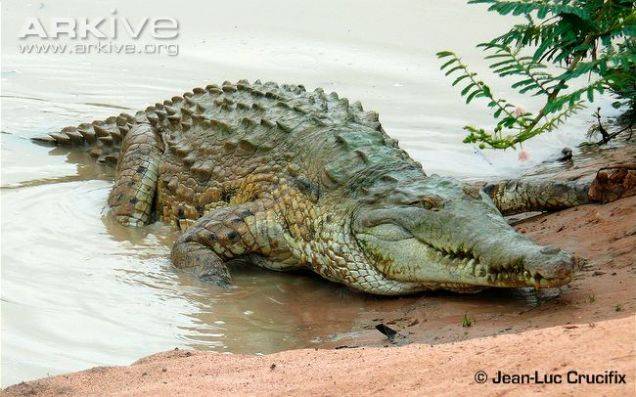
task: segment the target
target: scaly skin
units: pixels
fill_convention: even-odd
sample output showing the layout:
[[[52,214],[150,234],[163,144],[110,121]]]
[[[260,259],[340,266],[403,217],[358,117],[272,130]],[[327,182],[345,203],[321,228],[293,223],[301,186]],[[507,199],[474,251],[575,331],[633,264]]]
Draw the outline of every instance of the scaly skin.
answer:
[[[498,209],[505,215],[533,211],[554,211],[585,204],[591,202],[588,193],[591,184],[572,181],[535,181],[507,180],[485,185],[484,190],[493,200]]]
[[[269,269],[280,270],[308,267],[325,278],[368,293],[395,295],[442,288],[468,293],[487,287],[553,287],[569,282],[573,268],[571,256],[557,249],[539,246],[510,228],[487,193],[449,178],[429,176],[384,131],[375,112],[364,112],[361,105],[322,91],[306,92],[302,86],[242,81],[200,88],[150,107],[134,116],[124,115],[68,128],[38,140],[68,146],[82,146],[100,162],[117,163],[117,177],[108,201],[112,213],[123,225],[140,226],[159,219],[183,231],[173,247],[172,260],[176,267],[192,270],[204,279],[226,286],[231,278],[226,264],[238,258]],[[578,190],[544,194],[539,201],[525,194],[537,188],[525,186],[521,189],[489,188],[490,192],[505,212],[562,207],[558,198],[564,195],[567,206],[581,203]]]

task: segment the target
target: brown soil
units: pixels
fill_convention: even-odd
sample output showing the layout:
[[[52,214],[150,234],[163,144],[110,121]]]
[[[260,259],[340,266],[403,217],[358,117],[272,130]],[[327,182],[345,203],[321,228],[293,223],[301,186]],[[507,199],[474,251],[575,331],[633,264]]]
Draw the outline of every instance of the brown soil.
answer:
[[[395,299],[378,299],[366,306],[371,308],[355,320],[357,331],[326,338],[320,350],[291,350],[265,356],[235,355],[189,351],[172,351],[145,358],[128,367],[99,368],[15,385],[4,390],[2,395],[148,395],[259,394],[330,395],[393,394],[426,395],[432,393],[459,395],[474,394],[516,395],[537,392],[551,394],[634,395],[636,370],[636,289],[636,197],[628,197],[608,204],[583,206],[527,219],[515,227],[541,243],[563,248],[585,259],[575,281],[562,289],[537,293],[531,290],[501,290],[472,295],[438,293]],[[612,369],[626,375],[627,385],[525,385],[477,384],[474,380],[474,371],[483,370],[491,377],[498,370],[509,373],[565,374],[571,369],[583,373],[603,373]],[[589,177],[600,167],[635,161],[634,144],[623,148],[606,150],[563,170],[550,170],[554,176],[571,179]],[[374,328],[381,322],[399,332],[391,342]],[[465,317],[472,324],[466,328]]]

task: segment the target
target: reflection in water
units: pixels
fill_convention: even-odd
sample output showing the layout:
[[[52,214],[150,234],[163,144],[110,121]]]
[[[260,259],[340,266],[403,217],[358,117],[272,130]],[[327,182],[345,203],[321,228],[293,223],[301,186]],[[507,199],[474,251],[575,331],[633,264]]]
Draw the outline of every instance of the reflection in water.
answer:
[[[216,349],[247,353],[268,353],[284,349],[306,347],[321,338],[328,338],[333,334],[350,330],[356,318],[357,312],[363,309],[364,297],[346,291],[341,294],[342,288],[320,280],[308,274],[285,275],[247,267],[242,269],[232,268],[235,285],[228,291],[218,291],[214,294],[191,293],[186,297],[200,309],[189,316],[194,322],[182,329],[190,347],[207,349],[211,346]],[[185,285],[198,285],[197,279],[182,275],[181,282]]]
[[[115,175],[115,171],[113,167],[100,164],[92,160],[86,151],[80,150],[72,150],[62,147],[54,147],[47,153],[51,156],[61,156],[68,163],[76,166],[76,173],[73,175],[68,175],[56,177],[39,178],[7,184],[3,184],[0,189],[13,189],[17,188],[38,186],[42,185],[77,181],[98,180],[112,180]]]
[[[103,215],[102,220],[112,239],[138,247],[151,238],[166,248],[165,271],[173,275],[181,296],[197,309],[186,314],[192,323],[179,326],[181,341],[192,348],[228,351],[239,353],[268,353],[286,349],[310,346],[314,342],[351,329],[358,314],[364,310],[365,303],[376,299],[350,291],[336,284],[325,281],[308,272],[280,273],[268,271],[245,264],[232,265],[233,286],[226,289],[204,283],[187,271],[171,268],[166,257],[177,233],[165,225],[157,223],[138,229],[123,227],[110,217]],[[118,267],[123,282],[144,285],[151,288],[166,288],[160,279],[148,280],[148,275],[141,271]],[[139,252],[137,256],[143,259],[157,258],[155,253]]]
[[[111,104],[101,103],[96,103],[86,102],[85,105],[89,105],[99,107],[118,110],[137,110],[128,107]]]

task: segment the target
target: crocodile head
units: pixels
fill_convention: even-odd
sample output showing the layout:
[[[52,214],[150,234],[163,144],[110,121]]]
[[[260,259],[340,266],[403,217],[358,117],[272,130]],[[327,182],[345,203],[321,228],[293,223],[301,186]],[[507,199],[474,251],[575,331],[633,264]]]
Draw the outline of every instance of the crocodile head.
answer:
[[[412,283],[421,283],[431,288],[441,288],[467,292],[489,287],[522,287],[529,286],[539,288],[556,287],[569,283],[575,265],[572,256],[556,248],[541,246],[515,231],[506,221],[487,195],[478,189],[451,179],[432,176],[398,186],[381,199],[359,208],[353,213],[352,232],[367,261],[388,279]]]

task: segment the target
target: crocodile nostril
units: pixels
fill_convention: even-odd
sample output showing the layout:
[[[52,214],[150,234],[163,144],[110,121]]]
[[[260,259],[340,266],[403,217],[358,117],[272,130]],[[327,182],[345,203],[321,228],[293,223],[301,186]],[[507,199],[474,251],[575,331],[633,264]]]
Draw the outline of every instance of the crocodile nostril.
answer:
[[[562,261],[562,263],[558,265],[557,265],[555,273],[556,273],[556,277],[560,278],[564,278],[570,275],[571,275],[574,270],[575,265],[575,261],[574,258],[570,258],[570,259]]]

